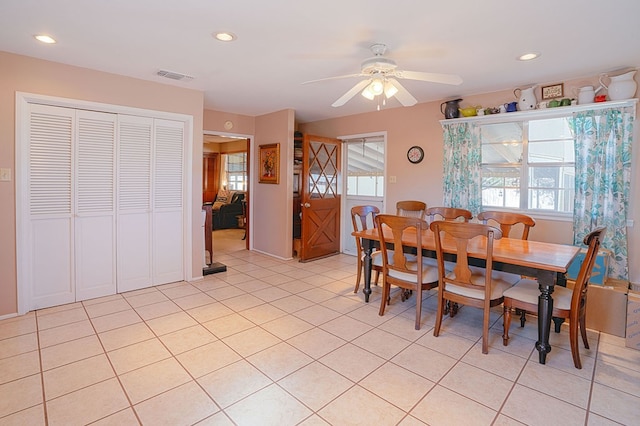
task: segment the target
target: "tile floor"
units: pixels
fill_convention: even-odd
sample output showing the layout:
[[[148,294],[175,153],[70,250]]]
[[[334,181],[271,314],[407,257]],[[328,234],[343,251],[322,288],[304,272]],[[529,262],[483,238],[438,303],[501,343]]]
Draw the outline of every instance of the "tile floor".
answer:
[[[481,354],[481,311],[463,307],[457,317],[444,320],[441,337],[433,338],[432,329],[435,315],[433,291],[425,295],[421,331],[413,330],[415,297],[402,303],[396,293],[384,317],[377,316],[381,292],[375,287],[371,302],[365,305],[362,294],[353,294],[355,258],[343,255],[304,264],[293,261],[283,261],[240,249],[236,240],[216,241],[216,260],[225,263],[229,270],[192,283],[176,283],[47,309],[0,321],[0,425],[137,425],[356,425],[486,425],[545,424],[583,425],[638,424],[640,416],[640,352],[625,348],[623,339],[595,332],[589,334],[591,350],[581,350],[584,369],[573,368],[566,329],[552,337],[553,348],[546,365],[539,365],[534,347],[536,328],[533,317],[522,330],[515,320],[509,347],[502,346],[500,309],[493,313],[489,355]]]

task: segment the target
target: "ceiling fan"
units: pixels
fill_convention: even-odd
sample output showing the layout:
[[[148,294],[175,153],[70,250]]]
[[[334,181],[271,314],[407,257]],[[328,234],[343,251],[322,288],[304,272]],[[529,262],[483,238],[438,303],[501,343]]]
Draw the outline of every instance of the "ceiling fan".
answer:
[[[454,85],[462,84],[462,78],[458,75],[399,70],[395,61],[383,56],[387,48],[386,44],[373,44],[370,48],[374,56],[362,61],[360,73],[326,78],[304,82],[303,84],[313,83],[321,81],[355,77],[365,77],[332,104],[333,108],[342,106],[359,92],[368,99],[372,100],[377,96],[384,94],[385,99],[395,96],[403,106],[411,106],[416,104],[417,100],[399,83],[397,79],[407,79]]]

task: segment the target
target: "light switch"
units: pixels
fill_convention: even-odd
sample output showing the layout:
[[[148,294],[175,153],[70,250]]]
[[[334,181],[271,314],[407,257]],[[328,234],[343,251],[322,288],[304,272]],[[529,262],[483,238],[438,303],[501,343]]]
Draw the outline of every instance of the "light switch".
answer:
[[[0,168],[0,181],[11,181],[11,169],[9,168]]]
[[[395,176],[389,176],[389,183],[393,184],[397,183],[397,177]]]

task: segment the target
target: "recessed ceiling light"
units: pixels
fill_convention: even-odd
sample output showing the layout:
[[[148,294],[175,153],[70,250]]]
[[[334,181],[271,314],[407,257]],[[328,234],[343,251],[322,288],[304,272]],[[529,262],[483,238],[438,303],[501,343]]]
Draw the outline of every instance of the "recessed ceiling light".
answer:
[[[527,61],[535,59],[539,57],[541,55],[537,53],[527,53],[518,57],[517,59],[521,61]]]
[[[215,38],[220,41],[227,42],[233,41],[237,38],[233,33],[227,32],[217,32],[213,34]]]
[[[47,35],[36,35],[34,36],[38,41],[49,44],[53,44],[56,43],[56,40],[51,37]]]

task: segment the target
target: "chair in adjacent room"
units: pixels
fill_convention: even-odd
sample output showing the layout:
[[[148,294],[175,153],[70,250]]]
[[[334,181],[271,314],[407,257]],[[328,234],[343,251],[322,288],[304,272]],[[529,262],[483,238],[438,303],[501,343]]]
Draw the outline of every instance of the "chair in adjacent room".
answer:
[[[586,330],[586,310],[588,283],[603,235],[606,230],[605,226],[588,233],[583,241],[588,248],[574,285],[573,289],[559,286],[555,286],[553,293],[553,306],[552,317],[569,319],[569,337],[574,366],[578,369],[582,369],[578,345],[578,330],[579,328],[585,349],[589,349]],[[537,280],[522,279],[518,284],[504,292],[504,317],[503,344],[507,347],[509,338],[508,334],[511,317],[511,309],[515,308],[534,313],[538,312],[538,301],[540,292]]]
[[[438,272],[436,260],[422,256],[422,244],[423,232],[429,228],[427,222],[419,218],[383,214],[376,217],[379,230],[385,225],[390,231],[390,235],[386,236],[380,231],[380,238],[383,266],[383,290],[379,314],[380,316],[384,315],[385,308],[390,299],[390,286],[395,285],[402,289],[416,292],[416,306],[415,329],[419,331],[422,306],[422,292],[434,288],[438,285]],[[415,255],[403,253],[403,237],[407,232],[416,234],[417,251]],[[393,250],[387,247],[393,245]]]
[[[426,210],[426,215],[431,223],[436,220],[455,221],[460,221],[467,222],[473,218],[472,213],[468,210],[460,208],[444,207],[432,207]]]
[[[400,216],[411,217],[416,217],[424,220],[427,206],[424,202],[420,201],[410,200],[406,200],[402,201],[398,201],[396,204],[396,215]]]
[[[521,227],[522,229],[521,239],[526,240],[528,239],[530,228],[534,227],[536,223],[534,219],[527,215],[518,213],[495,211],[484,211],[478,214],[477,219],[483,223],[491,225],[497,224],[503,233],[503,237],[510,238],[510,233],[514,227]]]
[[[356,206],[351,209],[351,216],[353,228],[354,231],[358,231],[367,230],[370,226],[377,227],[375,217],[381,212],[377,206],[364,205],[362,206]],[[358,270],[354,292],[357,293],[359,288],[363,272],[364,264],[364,253],[361,238],[355,237],[357,252],[357,268]],[[375,284],[377,285],[382,266],[381,251],[374,251],[372,254],[372,270],[376,271]]]
[[[453,221],[436,221],[431,223],[430,227],[435,236],[439,278],[438,299],[436,322],[434,329],[434,336],[438,336],[441,328],[446,302],[472,306],[483,309],[482,353],[488,353],[488,337],[490,308],[502,304],[504,291],[511,288],[513,284],[500,278],[492,273],[493,261],[493,243],[502,237],[502,232],[497,228],[482,224]],[[486,269],[469,265],[468,253],[472,245],[474,250],[483,250],[486,258]],[[455,250],[456,260],[453,271],[449,272],[445,267],[444,257],[445,253],[443,241],[447,241],[447,248]],[[476,239],[485,239],[478,243]]]

